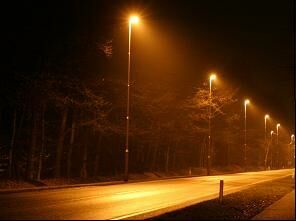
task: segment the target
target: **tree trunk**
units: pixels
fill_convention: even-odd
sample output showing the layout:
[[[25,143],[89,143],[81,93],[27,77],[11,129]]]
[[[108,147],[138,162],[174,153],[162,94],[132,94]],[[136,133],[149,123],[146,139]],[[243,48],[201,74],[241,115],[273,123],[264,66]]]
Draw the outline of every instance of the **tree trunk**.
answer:
[[[226,162],[226,166],[229,166],[230,164],[230,148],[229,137],[227,137],[227,147]]]
[[[88,174],[87,173],[87,160],[88,146],[86,141],[84,145],[83,158],[83,162],[81,172],[81,177],[84,179],[86,179]]]
[[[158,127],[156,131],[158,132],[158,137],[157,135],[153,151],[151,163],[151,171],[155,171],[157,170],[156,165],[158,152],[158,148],[160,145],[160,128]]]
[[[147,142],[145,150],[146,150],[145,154],[143,154],[143,165],[145,169],[145,171],[149,171],[150,167],[149,169],[149,163],[147,162],[150,162],[149,158],[150,160],[151,150],[151,143],[149,142]]]
[[[32,131],[31,142],[28,159],[27,177],[30,181],[31,180],[34,178],[34,170],[35,154],[37,139],[37,128],[38,114],[39,113],[35,112],[33,114],[33,126]]]
[[[56,161],[55,164],[55,173],[54,173],[56,178],[59,178],[61,175],[61,166],[63,153],[64,141],[65,133],[66,123],[68,114],[68,110],[69,109],[65,108],[62,114],[62,118],[59,135],[57,147]]]
[[[39,155],[38,169],[37,174],[37,179],[39,182],[41,178],[42,166],[44,153],[45,141],[45,109],[46,109],[45,105],[42,106],[41,127],[41,147]]]
[[[73,113],[73,117],[72,121],[71,130],[70,145],[68,150],[67,159],[67,178],[69,179],[71,176],[72,157],[73,148],[74,144],[75,131],[76,127],[76,115],[77,114]]]
[[[203,160],[203,144],[199,145],[199,162],[198,166],[201,167],[203,167],[203,162],[202,164]]]
[[[178,146],[180,142],[180,140],[177,140],[175,143],[175,148],[173,152],[172,153],[172,170],[174,170],[175,172],[176,168],[176,155],[178,148]]]
[[[15,109],[13,117],[13,127],[11,140],[10,144],[9,159],[9,178],[12,178],[13,176],[12,169],[14,154],[14,147],[15,141],[16,125],[16,109]]]
[[[146,149],[145,151],[145,146],[142,146],[141,157],[140,162],[142,166],[143,171],[145,172],[146,169],[145,164],[145,156],[147,153]]]
[[[135,150],[135,159],[134,161],[136,166],[135,167],[137,172],[140,172],[142,170],[141,157],[141,148],[142,150],[141,144],[136,138],[135,141],[135,145],[133,146],[138,147]]]
[[[207,137],[205,136],[203,140],[203,143],[201,147],[201,167],[204,168],[205,168],[205,164],[207,157],[205,149],[207,148]]]
[[[84,129],[83,136],[83,138],[82,146],[83,146],[82,164],[80,172],[80,177],[84,179],[86,179],[88,174],[87,173],[87,168],[88,152],[88,136],[90,133],[89,134],[89,130],[88,128]]]
[[[267,169],[267,165],[269,152],[270,147],[269,149],[269,144],[267,144],[266,147],[265,156],[264,161],[264,165],[266,171]]]
[[[98,142],[97,146],[95,159],[94,170],[94,175],[92,176],[96,177],[98,174],[98,166],[100,154],[101,145],[102,141],[102,135],[100,133],[98,140]]]
[[[22,130],[24,120],[26,111],[26,106],[24,106],[19,122],[19,123],[16,134],[15,141],[18,141],[20,137]],[[18,160],[16,156],[14,156],[13,164],[15,165],[15,176],[17,180],[19,180],[21,172],[21,168],[18,163],[17,160]],[[16,145],[15,143],[14,145]]]
[[[166,153],[166,161],[165,168],[165,172],[168,173],[169,167],[169,159],[170,147],[170,143],[169,143]]]
[[[151,171],[156,171],[156,161],[158,149],[158,144],[155,144],[154,146],[152,158],[151,163],[152,161],[151,166]]]

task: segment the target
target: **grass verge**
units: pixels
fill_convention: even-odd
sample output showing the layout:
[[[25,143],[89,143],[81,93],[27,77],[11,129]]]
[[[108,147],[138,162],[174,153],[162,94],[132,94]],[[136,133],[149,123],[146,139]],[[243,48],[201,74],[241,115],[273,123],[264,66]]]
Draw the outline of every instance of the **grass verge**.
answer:
[[[225,196],[222,203],[220,204],[217,199],[207,201],[182,209],[172,212],[161,215],[148,220],[248,220],[250,219],[278,200],[286,194],[290,192],[294,189],[294,182],[291,177],[284,178],[255,185],[248,189],[244,190],[231,194]]]

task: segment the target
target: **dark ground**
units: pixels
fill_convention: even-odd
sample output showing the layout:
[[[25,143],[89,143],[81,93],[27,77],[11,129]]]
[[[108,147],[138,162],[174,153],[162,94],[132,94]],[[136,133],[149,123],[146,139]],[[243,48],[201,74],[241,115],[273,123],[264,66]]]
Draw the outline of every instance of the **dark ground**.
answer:
[[[179,210],[156,217],[149,220],[248,220],[250,219],[291,191],[295,188],[295,183],[290,176],[286,178],[280,179],[273,181],[258,184],[246,190],[245,190],[225,196],[222,204],[221,205],[217,199],[206,201],[190,207]]]

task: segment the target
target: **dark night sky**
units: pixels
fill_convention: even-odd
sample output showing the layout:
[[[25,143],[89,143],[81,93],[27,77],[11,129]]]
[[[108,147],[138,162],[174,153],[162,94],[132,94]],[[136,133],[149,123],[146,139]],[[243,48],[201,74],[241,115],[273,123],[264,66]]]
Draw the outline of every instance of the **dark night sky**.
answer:
[[[185,3],[178,1],[157,1],[153,7],[158,9],[157,18],[173,25],[176,30],[183,30],[185,39],[194,43],[190,45],[190,50],[200,50],[205,62],[204,69],[205,73],[212,68],[223,73],[223,77],[239,85],[242,93],[250,97],[258,105],[266,111],[274,115],[279,120],[283,121],[291,127],[294,126],[295,113],[294,104],[295,99],[294,92],[294,69],[295,62],[293,62],[294,50],[294,18],[293,1],[232,1],[228,0],[224,1],[219,1],[212,0],[208,1],[192,1]]]
[[[42,51],[41,43],[44,35],[51,39],[57,39],[69,37],[78,27],[87,29],[92,32],[100,34],[99,30],[104,31],[112,27],[115,34],[118,30],[116,29],[130,9],[140,12],[144,19],[152,24],[159,25],[158,32],[164,26],[165,35],[170,33],[175,41],[182,41],[177,47],[184,58],[187,73],[190,77],[195,70],[205,75],[198,77],[204,78],[210,70],[215,70],[227,80],[240,87],[242,96],[246,94],[265,110],[274,115],[290,128],[294,126],[295,113],[294,104],[294,63],[293,58],[294,54],[294,19],[293,0],[279,0],[275,1],[265,0],[256,1],[252,0],[246,1],[220,0],[194,1],[151,1],[81,1],[79,11],[75,10],[75,4],[80,1],[37,1],[15,2],[6,7],[2,7],[4,14],[3,20],[7,29],[5,33],[7,52],[8,58],[13,58],[9,64],[22,65],[34,65],[34,56]],[[31,63],[25,60],[22,64],[13,63],[16,54],[26,57],[31,57]],[[80,24],[76,19],[78,13],[84,14],[84,20]]]

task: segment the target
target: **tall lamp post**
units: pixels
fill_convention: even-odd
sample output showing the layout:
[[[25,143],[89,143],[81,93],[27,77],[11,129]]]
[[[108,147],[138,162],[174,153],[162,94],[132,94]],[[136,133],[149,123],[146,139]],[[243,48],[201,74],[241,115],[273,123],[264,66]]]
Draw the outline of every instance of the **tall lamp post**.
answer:
[[[216,79],[216,75],[214,73],[210,75],[209,82],[210,87],[209,90],[209,103],[210,101],[209,110],[209,135],[208,139],[209,143],[208,143],[207,160],[207,175],[210,175],[211,165],[211,126],[212,110],[212,81]]]
[[[244,117],[245,115],[244,120],[245,118],[244,125],[244,164],[246,170],[246,160],[247,154],[246,156],[247,146],[247,121],[246,123],[247,119],[247,106],[250,102],[247,98],[244,102],[244,112],[245,110],[244,114],[245,113]]]
[[[272,169],[273,164],[272,166],[273,162],[273,150],[271,150],[271,159],[270,166]],[[272,140],[274,132],[275,131],[272,131],[270,132],[271,136],[271,148],[272,146]]]
[[[264,135],[265,139],[265,156],[264,160],[265,158],[264,162],[265,170],[268,168],[266,168],[267,164],[266,164],[267,162],[267,154],[268,150],[266,149],[268,149],[267,144],[267,132],[266,134],[267,128],[267,119],[269,119],[269,115],[267,113],[264,118],[265,127],[265,131]]]
[[[292,164],[293,169],[294,167],[292,178],[295,179],[295,136],[293,133],[291,136],[292,151],[293,151],[292,155],[293,153],[292,162],[293,160]]]
[[[295,136],[293,133],[291,136],[291,140],[289,144],[290,147],[291,145],[288,163],[288,166],[293,166],[295,157]]]
[[[279,143],[279,138],[278,140],[279,134],[279,129],[280,125],[279,122],[276,126],[277,132],[277,146]]]
[[[128,169],[129,151],[129,132],[130,114],[130,73],[131,49],[131,38],[132,28],[132,24],[136,24],[139,22],[139,18],[136,16],[131,16],[129,20],[129,26],[128,53],[128,69],[127,96],[127,107],[126,126],[126,136],[125,155],[125,168],[124,181],[127,182],[128,180]]]
[[[267,136],[266,132],[267,128],[267,119],[269,119],[269,115],[267,113],[264,118],[265,120],[265,144],[267,141]]]
[[[295,135],[293,133],[291,136],[291,143],[292,145],[294,141],[295,143]]]
[[[276,132],[277,137],[276,144],[277,145],[276,152],[276,161],[275,166],[279,167],[279,129],[280,125],[279,122],[276,126],[277,134]]]

